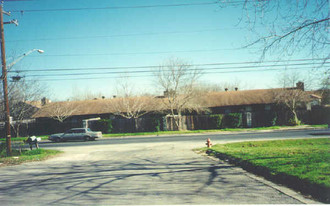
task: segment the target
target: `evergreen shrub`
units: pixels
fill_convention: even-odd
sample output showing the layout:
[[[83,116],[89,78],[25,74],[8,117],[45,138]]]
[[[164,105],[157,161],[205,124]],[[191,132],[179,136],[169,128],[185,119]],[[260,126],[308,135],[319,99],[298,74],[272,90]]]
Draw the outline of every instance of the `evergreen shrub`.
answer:
[[[151,118],[150,119],[150,125],[149,123],[150,127],[150,131],[154,132],[158,132],[161,131],[161,116],[156,115],[155,117]]]
[[[232,113],[225,115],[222,120],[222,128],[240,128],[242,125],[242,114],[240,113]]]
[[[215,115],[210,115],[210,125],[211,129],[221,129],[222,127],[222,122],[224,115],[222,114],[213,114]]]
[[[94,130],[100,131],[105,134],[108,134],[113,132],[113,123],[111,119],[101,119],[99,120],[93,124]]]

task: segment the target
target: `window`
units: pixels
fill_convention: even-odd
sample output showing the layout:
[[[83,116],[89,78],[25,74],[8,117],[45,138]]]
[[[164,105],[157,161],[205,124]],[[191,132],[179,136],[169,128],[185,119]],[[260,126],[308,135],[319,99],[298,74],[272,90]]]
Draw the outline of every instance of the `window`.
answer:
[[[76,130],[75,133],[85,133],[85,130],[83,129],[78,129],[80,130]]]

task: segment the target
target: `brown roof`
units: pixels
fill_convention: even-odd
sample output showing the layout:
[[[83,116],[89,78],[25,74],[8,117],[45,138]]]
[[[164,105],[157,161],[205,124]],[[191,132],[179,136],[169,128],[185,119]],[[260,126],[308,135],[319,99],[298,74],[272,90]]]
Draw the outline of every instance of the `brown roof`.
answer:
[[[207,107],[212,107],[233,106],[244,105],[261,104],[265,104],[274,103],[273,95],[275,91],[280,89],[259,89],[257,90],[249,90],[235,91],[219,92],[215,92],[209,93],[204,97],[205,105],[207,105]]]
[[[120,105],[121,98],[117,98],[113,99],[101,99],[91,100],[77,101],[73,101],[55,102],[49,103],[44,106],[32,116],[35,118],[46,117],[50,117],[53,110],[59,108],[67,108],[67,110],[69,110],[73,111],[71,115],[81,115],[102,114],[115,113],[116,109],[114,107],[110,106],[114,104]],[[153,106],[158,106],[154,104],[156,103],[147,102],[148,101],[152,100],[151,99],[150,97],[138,97],[138,99],[144,99],[142,100],[146,102],[143,106],[143,110],[147,111],[155,110],[157,109]],[[123,107],[121,107],[121,111],[126,109]]]
[[[210,92],[201,97],[201,104],[205,107],[213,107],[232,106],[245,105],[262,104],[266,104],[275,103],[275,100],[273,98],[273,93],[281,89],[260,89],[256,90],[248,90],[234,91],[214,92]],[[79,101],[61,102],[57,102],[49,103],[44,106],[37,112],[32,116],[35,118],[45,117],[49,117],[49,111],[53,109],[58,106],[67,107],[69,106],[76,109],[71,115],[79,115],[102,114],[112,113],[116,112],[114,108],[108,105],[115,104],[116,101],[120,101],[120,98],[116,98],[114,99],[105,99],[89,100]],[[149,102],[145,104],[144,110],[148,111],[154,111],[161,108],[163,104],[162,105],[161,101],[165,100],[161,98],[139,97],[137,98],[144,98]]]

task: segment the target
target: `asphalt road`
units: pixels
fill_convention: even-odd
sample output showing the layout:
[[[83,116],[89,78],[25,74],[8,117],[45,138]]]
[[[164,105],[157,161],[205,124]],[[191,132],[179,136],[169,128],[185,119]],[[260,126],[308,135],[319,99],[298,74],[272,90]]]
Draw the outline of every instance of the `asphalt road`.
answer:
[[[169,205],[176,204],[192,205],[201,204],[291,204],[316,203],[286,188],[268,182],[231,165],[203,156],[192,151],[193,148],[204,146],[206,138],[211,138],[214,143],[221,142],[255,139],[296,138],[301,137],[316,138],[316,136],[309,135],[310,131],[289,131],[248,134],[215,135],[190,135],[171,137],[147,137],[115,139],[104,139],[93,142],[43,143],[41,147],[51,147],[60,149],[66,153],[47,161],[28,163],[16,166],[0,167],[0,205],[112,205],[127,204],[142,205],[165,204]]]
[[[149,136],[135,137],[113,138],[107,138],[99,139],[96,141],[92,141],[84,142],[80,141],[72,142],[65,142],[55,143],[48,141],[43,141],[40,145],[42,148],[61,147],[84,146],[89,145],[96,145],[119,144],[130,144],[135,143],[139,144],[152,143],[184,142],[193,143],[199,144],[204,141],[205,143],[207,138],[211,139],[213,143],[221,143],[239,141],[262,140],[280,139],[297,138],[314,138],[321,137],[330,136],[330,130],[326,129],[316,129],[312,130],[289,130],[277,131],[279,130],[263,132],[261,131],[257,132],[237,133],[230,132],[226,133],[204,134],[188,134],[182,135],[160,136]]]

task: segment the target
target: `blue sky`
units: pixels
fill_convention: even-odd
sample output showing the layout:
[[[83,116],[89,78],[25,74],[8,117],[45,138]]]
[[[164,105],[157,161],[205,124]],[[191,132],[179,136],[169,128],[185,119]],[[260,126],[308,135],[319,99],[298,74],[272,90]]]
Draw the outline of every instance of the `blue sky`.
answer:
[[[15,65],[14,70],[24,71],[19,75],[25,75],[27,80],[38,79],[49,91],[47,96],[54,100],[65,100],[74,94],[74,90],[81,92],[86,90],[109,97],[116,94],[115,87],[123,74],[105,73],[118,70],[100,70],[96,68],[133,67],[151,65],[159,65],[171,57],[177,57],[193,64],[200,64],[230,62],[244,62],[259,61],[260,54],[256,48],[238,49],[255,38],[254,34],[246,29],[244,24],[237,25],[242,14],[240,6],[236,7],[232,6],[221,8],[217,4],[173,7],[110,9],[100,9],[65,11],[44,11],[38,12],[34,10],[55,9],[121,7],[130,7],[146,5],[153,5],[199,3],[212,2],[204,0],[127,0],[123,1],[115,0],[34,0],[30,1],[4,2],[4,10],[13,12],[11,17],[5,16],[5,21],[14,18],[19,20],[19,26],[5,25],[6,53],[9,64],[12,57],[16,58],[25,52],[35,48],[45,50],[44,54],[33,53]],[[266,68],[259,68],[258,72],[205,73],[200,81],[211,84],[220,84],[224,82],[239,82],[247,88],[265,88],[276,87],[276,77],[280,71],[265,71]],[[141,73],[129,73],[140,69],[121,69],[129,75],[140,76],[131,78],[139,92],[159,93],[154,86],[154,78],[151,74]],[[291,59],[312,58],[302,52],[298,55],[284,57],[284,59]],[[90,68],[89,70],[73,71],[52,71],[56,69],[69,69],[72,68]],[[266,57],[266,60],[278,60],[278,53]],[[263,33],[263,27],[257,24],[258,32]],[[299,71],[307,73],[312,71],[304,68]],[[88,73],[88,75],[73,75],[76,73]],[[34,72],[28,70],[40,70]],[[16,73],[10,73],[11,77]],[[90,79],[78,79],[81,77]],[[23,9],[24,13],[18,12]]]

